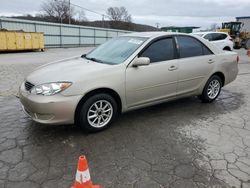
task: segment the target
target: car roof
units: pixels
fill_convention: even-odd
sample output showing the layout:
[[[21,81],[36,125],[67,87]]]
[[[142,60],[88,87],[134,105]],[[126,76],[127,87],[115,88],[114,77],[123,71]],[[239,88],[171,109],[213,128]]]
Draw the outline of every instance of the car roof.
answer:
[[[149,39],[149,40],[159,37],[163,36],[180,35],[192,36],[201,41],[212,50],[215,54],[220,53],[223,51],[221,50],[215,46],[213,45],[208,41],[200,37],[193,35],[191,34],[193,33],[188,34],[184,33],[170,32],[159,31],[157,32],[138,32],[128,33],[121,36],[139,37],[144,37]]]
[[[202,35],[203,33],[203,35],[211,33],[218,33],[227,34],[228,36],[228,33],[226,32],[219,32],[213,31],[210,31],[206,32],[195,32],[190,34],[197,34]]]
[[[153,38],[162,36],[173,35],[189,35],[185,33],[169,32],[159,31],[157,32],[135,32],[127,34],[121,35],[123,36],[138,37]]]

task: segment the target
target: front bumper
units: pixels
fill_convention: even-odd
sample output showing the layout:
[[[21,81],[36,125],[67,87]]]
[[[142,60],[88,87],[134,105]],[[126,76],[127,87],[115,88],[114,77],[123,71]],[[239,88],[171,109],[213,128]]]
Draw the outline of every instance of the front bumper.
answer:
[[[83,96],[77,95],[79,96],[64,96],[60,93],[55,95],[49,96],[38,95],[30,94],[30,92],[26,91],[24,87],[24,84],[22,84],[19,90],[19,94],[20,102],[22,103],[22,107],[25,113],[33,119],[34,121],[45,124],[73,124],[74,122],[75,110],[78,104],[82,97]]]

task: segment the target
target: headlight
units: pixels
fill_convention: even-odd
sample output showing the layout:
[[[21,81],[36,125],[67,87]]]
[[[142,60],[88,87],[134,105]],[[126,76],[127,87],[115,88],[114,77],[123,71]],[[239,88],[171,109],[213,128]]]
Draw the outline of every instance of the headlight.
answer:
[[[47,95],[45,96],[53,95],[62,91],[69,87],[72,83],[68,82],[58,82],[54,83],[47,83],[39,85],[33,87],[30,92],[33,94],[40,95]]]

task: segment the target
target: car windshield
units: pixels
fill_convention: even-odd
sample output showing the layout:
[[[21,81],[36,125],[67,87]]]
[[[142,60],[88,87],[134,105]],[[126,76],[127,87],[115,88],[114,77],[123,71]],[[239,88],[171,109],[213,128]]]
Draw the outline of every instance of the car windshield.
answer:
[[[118,64],[122,63],[137,49],[148,39],[144,37],[134,37],[122,36],[124,37],[119,37],[112,39],[101,45],[86,55],[85,58],[88,59],[101,63],[112,64]]]

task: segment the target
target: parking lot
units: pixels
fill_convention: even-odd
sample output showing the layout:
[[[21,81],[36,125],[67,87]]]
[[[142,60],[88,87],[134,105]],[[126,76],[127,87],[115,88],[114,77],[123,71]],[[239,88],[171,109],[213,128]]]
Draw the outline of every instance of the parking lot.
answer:
[[[52,126],[38,124],[33,122],[23,112],[17,96],[18,87],[28,73],[37,67],[46,63],[73,56],[79,56],[92,48],[68,48],[63,49],[52,49],[41,52],[0,53],[0,188],[14,188],[18,187],[27,188],[39,187],[46,188],[69,188],[73,182],[78,158],[80,154],[85,154],[88,159],[92,179],[95,184],[100,184],[106,188],[161,188],[165,187],[182,188],[227,188],[231,187],[250,188],[250,80],[250,57],[246,56],[246,50],[237,50],[240,55],[239,74],[235,81],[223,88],[221,95],[213,104],[203,104],[195,97],[188,98],[130,112],[123,115],[116,121],[110,129],[94,134],[88,134],[84,133],[72,125]]]

